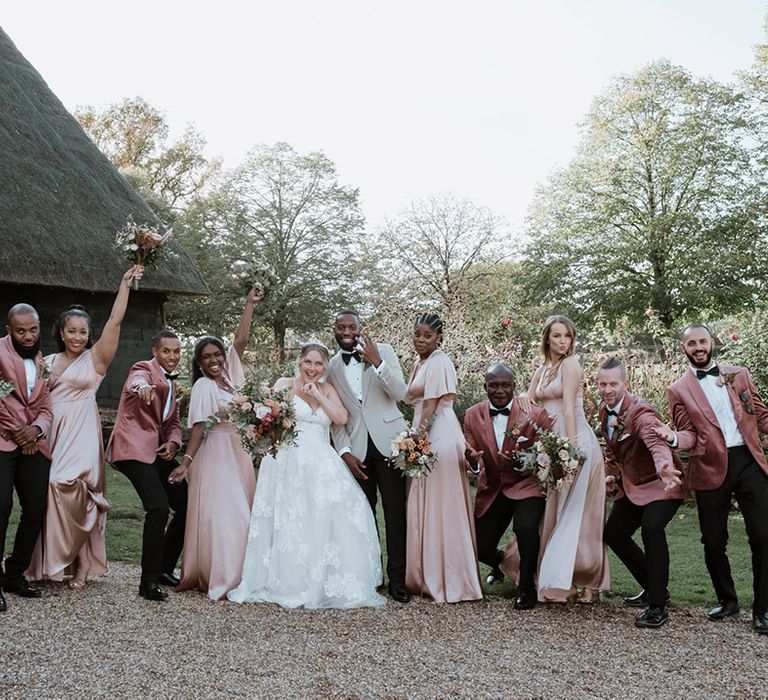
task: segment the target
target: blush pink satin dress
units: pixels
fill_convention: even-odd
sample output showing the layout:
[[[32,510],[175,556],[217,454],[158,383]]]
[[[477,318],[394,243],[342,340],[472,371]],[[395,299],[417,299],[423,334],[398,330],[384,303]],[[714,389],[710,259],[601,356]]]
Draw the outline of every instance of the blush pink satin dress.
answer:
[[[211,600],[221,600],[240,583],[256,481],[252,460],[243,449],[233,424],[228,421],[212,426],[189,467],[189,487],[181,582],[177,590],[196,589],[206,592]],[[190,428],[197,422],[203,422],[230,402],[234,395],[220,388],[216,381],[203,376],[195,382],[191,391],[188,424]],[[227,353],[227,370],[231,385],[238,387],[245,379],[241,361],[233,347]]]
[[[575,411],[578,448],[588,456],[569,489],[560,493],[554,492],[549,494],[541,530],[541,550],[538,574],[538,599],[543,602],[566,602],[574,586],[595,590],[606,590],[610,588],[610,573],[606,547],[602,540],[605,511],[605,470],[603,456],[597,439],[585,416],[581,394],[576,397]],[[553,429],[561,435],[566,435],[561,370],[551,382],[537,387],[537,401],[554,418]]]
[[[105,538],[106,515],[109,507],[105,497],[105,478],[101,424],[96,399],[96,393],[104,377],[97,372],[88,348],[59,375],[55,374],[57,354],[46,356],[45,361],[52,370],[50,381],[53,418],[49,438],[52,454],[47,511],[44,526],[26,576],[33,580],[48,578],[61,581],[65,574],[74,574],[74,562],[79,554],[89,570],[89,577],[103,575],[107,570]]]
[[[415,406],[414,425],[419,424],[424,399],[439,399],[429,436],[433,451],[438,455],[438,463],[426,478],[407,480],[407,518],[406,587],[414,594],[430,597],[436,602],[455,602],[482,599],[476,550],[472,504],[464,457],[465,443],[461,427],[452,407],[457,391],[456,373],[452,362],[441,349],[433,352],[422,365],[416,367],[410,377],[405,401]]]

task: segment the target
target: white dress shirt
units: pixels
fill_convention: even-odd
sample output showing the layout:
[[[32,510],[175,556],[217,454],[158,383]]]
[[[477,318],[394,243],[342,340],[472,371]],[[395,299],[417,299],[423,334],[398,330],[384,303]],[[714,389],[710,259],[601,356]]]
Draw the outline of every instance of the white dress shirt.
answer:
[[[611,440],[613,439],[613,433],[618,422],[618,415],[614,416],[609,414],[607,416],[607,429],[608,439]],[[615,406],[611,407],[606,407],[619,414],[624,400],[624,395],[622,398]]]
[[[343,369],[345,378],[353,394],[361,404],[363,400],[362,389],[362,383],[364,363],[359,361],[354,357],[350,357],[348,363],[344,363]],[[384,367],[384,360],[382,360],[378,367],[370,366],[379,377]],[[348,447],[344,447],[338,452],[341,457],[352,450]]]
[[[738,446],[745,444],[734,415],[728,387],[722,384],[718,386],[719,377],[708,375],[701,379],[697,379],[716,417],[724,437],[725,443],[727,448]],[[698,368],[690,367],[691,371],[695,376]],[[716,363],[712,363],[706,370],[711,369]]]
[[[37,378],[37,367],[34,359],[24,359],[23,361],[25,370],[27,389],[27,398],[29,399],[32,395]]]
[[[505,437],[509,416],[502,414],[498,414],[492,417],[493,426],[498,450],[501,451]],[[501,411],[505,408],[511,411],[512,401],[505,407],[502,407]],[[491,403],[490,408],[497,410]]]
[[[173,386],[173,380],[166,377],[166,379],[168,386],[168,394],[164,408],[162,416],[162,420],[165,421],[169,414],[174,391]]]

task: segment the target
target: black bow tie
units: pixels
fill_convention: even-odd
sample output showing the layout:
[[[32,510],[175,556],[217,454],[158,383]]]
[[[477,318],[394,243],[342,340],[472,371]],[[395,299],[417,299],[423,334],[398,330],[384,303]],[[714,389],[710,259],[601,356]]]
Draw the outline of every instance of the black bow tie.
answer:
[[[607,409],[607,414],[613,416],[618,417],[618,412],[612,409]]]
[[[491,417],[495,417],[495,416],[499,415],[510,416],[510,409],[507,407],[500,409],[496,409],[490,406],[490,413]]]
[[[707,376],[716,376],[714,377],[720,376],[720,369],[716,366],[714,366],[708,370],[698,370],[697,368],[696,375],[699,380],[700,380]]]
[[[349,365],[351,358],[356,358],[357,362],[361,362],[361,354],[357,351],[342,351],[342,360],[344,361],[345,365]]]
[[[165,377],[170,380],[172,380],[172,381],[177,379],[179,375],[178,373],[172,373],[164,372]]]

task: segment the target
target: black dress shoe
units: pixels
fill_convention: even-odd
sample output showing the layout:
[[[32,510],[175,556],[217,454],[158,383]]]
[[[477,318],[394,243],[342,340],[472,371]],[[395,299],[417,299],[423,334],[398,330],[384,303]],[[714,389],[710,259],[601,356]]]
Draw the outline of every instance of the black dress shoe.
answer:
[[[164,573],[159,576],[158,583],[169,586],[174,588],[180,586],[180,579],[172,573]]]
[[[518,610],[527,610],[532,609],[535,607],[537,600],[537,596],[535,592],[520,592],[514,602],[514,608]]]
[[[161,587],[157,582],[147,582],[141,581],[139,588],[139,595],[148,600],[161,601],[167,599],[168,595],[167,591]]]
[[[727,601],[729,602],[722,603],[708,612],[707,616],[710,621],[719,621],[731,617],[739,616],[739,607],[737,601]]]
[[[764,613],[759,614],[753,614],[752,623],[752,627],[757,633],[762,634],[768,634],[768,614]]]
[[[3,596],[1,591],[0,593],[0,612],[5,612],[7,609],[7,605],[4,597]]]
[[[24,578],[18,579],[7,579],[3,586],[3,590],[7,592],[11,592],[21,597],[28,598],[37,598],[41,597],[41,591],[33,586],[30,586]]]
[[[651,606],[638,615],[634,623],[636,627],[643,628],[656,628],[661,626],[668,621],[668,615],[664,607],[660,606]]]
[[[637,595],[629,597],[624,597],[623,600],[625,604],[631,607],[645,607],[649,605],[646,591],[644,590]],[[667,590],[665,600],[665,604],[670,602],[670,595]]]
[[[400,603],[408,603],[411,599],[411,595],[403,584],[394,584],[390,583],[388,587],[389,595],[396,601]]]
[[[492,585],[496,583],[504,580],[504,575],[502,571],[498,567],[494,567],[488,575],[485,582],[489,585]]]

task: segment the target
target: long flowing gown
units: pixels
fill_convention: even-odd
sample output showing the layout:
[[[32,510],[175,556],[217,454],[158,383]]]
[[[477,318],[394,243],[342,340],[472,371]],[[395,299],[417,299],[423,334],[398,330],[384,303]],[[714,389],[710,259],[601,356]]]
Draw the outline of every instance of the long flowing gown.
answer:
[[[94,367],[91,350],[87,349],[58,376],[52,375],[50,393],[53,417],[49,438],[52,454],[46,519],[26,576],[33,580],[45,578],[63,580],[64,575],[74,573],[75,558],[81,557],[81,566],[88,568],[90,577],[106,574],[107,570],[105,535],[106,515],[109,507],[105,497],[105,478],[101,424],[96,399],[96,393],[104,377]],[[54,369],[56,354],[45,357],[46,364]]]
[[[330,443],[329,430],[331,421],[321,407],[314,410],[299,396],[292,399],[296,412],[298,435],[296,444],[281,448],[275,457],[268,455],[261,462],[251,517],[248,543],[240,585],[227,596],[234,602],[273,602],[287,608],[348,608],[385,606],[385,599],[375,591],[382,579],[380,546],[374,517],[364,493]]]
[[[256,482],[252,460],[242,447],[234,426],[231,422],[226,421],[213,426],[203,440],[189,468],[188,480],[189,484],[181,582],[177,590],[196,589],[206,591],[211,600],[220,600],[239,583],[246,546],[250,515]],[[188,424],[190,428],[226,407],[234,395],[226,391],[213,379],[202,377],[194,383],[190,397]],[[229,349],[226,363],[228,378],[232,386],[241,386],[245,379],[241,361],[233,347]]]
[[[427,477],[409,480],[407,486],[407,521],[406,586],[412,593],[430,597],[437,602],[456,602],[482,599],[477,558],[473,514],[469,484],[465,468],[465,443],[461,427],[452,407],[458,389],[455,368],[446,354],[438,349],[433,352],[421,366],[414,369],[409,380],[406,401],[415,405],[414,425],[419,425],[424,400],[439,399],[429,431],[430,443],[439,460]]]
[[[574,586],[595,590],[606,590],[611,586],[607,550],[602,540],[605,505],[605,470],[603,456],[597,439],[585,416],[582,398],[579,392],[575,407],[577,446],[587,457],[570,488],[559,493],[553,492],[548,495],[541,533],[541,556],[538,574],[538,597],[541,602],[566,602]],[[566,436],[561,367],[555,377],[546,385],[539,384],[536,395],[542,406],[554,418],[553,429],[561,435]]]

